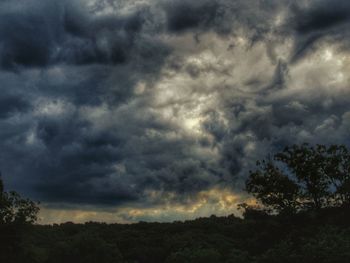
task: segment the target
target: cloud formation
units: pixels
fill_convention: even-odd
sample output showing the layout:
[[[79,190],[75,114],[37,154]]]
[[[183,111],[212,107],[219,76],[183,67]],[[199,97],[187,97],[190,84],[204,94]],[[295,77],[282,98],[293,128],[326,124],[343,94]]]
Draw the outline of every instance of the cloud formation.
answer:
[[[301,142],[350,144],[348,134],[350,126],[349,81],[350,58],[348,49],[349,37],[349,1],[326,1],[234,0],[196,1],[188,0],[108,1],[102,0],[80,1],[2,0],[0,4],[0,166],[7,186],[43,203],[46,211],[81,211],[83,207],[89,207],[83,219],[93,218],[94,211],[118,211],[118,220],[168,219],[177,218],[168,208],[177,206],[181,219],[208,213],[224,213],[211,200],[210,194],[220,203],[229,192],[239,201],[243,198],[242,185],[248,170],[254,167],[255,161],[292,143]],[[120,215],[136,210],[139,215],[126,219]],[[231,202],[226,211],[235,211]]]

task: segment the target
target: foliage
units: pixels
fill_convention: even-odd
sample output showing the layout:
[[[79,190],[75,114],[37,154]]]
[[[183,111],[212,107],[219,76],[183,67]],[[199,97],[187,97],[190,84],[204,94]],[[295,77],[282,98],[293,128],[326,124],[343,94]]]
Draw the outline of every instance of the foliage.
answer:
[[[17,193],[13,191],[5,192],[3,183],[0,176],[0,246],[0,263],[4,260],[9,263],[18,261],[18,254],[17,252],[23,236],[25,226],[29,225],[35,222],[37,218],[37,214],[39,210],[38,206],[32,201],[28,199],[24,199]]]
[[[37,219],[37,214],[39,210],[38,206],[32,201],[28,199],[23,199],[17,192],[12,191],[10,192],[3,192],[1,195],[0,218],[0,224],[19,224],[34,223]]]
[[[255,194],[256,198],[262,202],[268,209],[273,209],[279,211],[283,211],[294,212],[299,208],[300,204],[299,200],[300,194],[300,190],[296,182],[292,180],[287,176],[277,167],[271,162],[265,163],[267,162],[263,161],[261,166],[261,170],[258,170],[255,172],[250,173],[250,176],[246,183],[246,188],[248,192]]]
[[[275,154],[273,158],[257,162],[258,170],[250,172],[248,180],[246,182],[246,190],[254,195],[260,202],[264,210],[273,213],[277,213],[292,214],[302,210],[315,209],[320,209],[326,207],[346,206],[350,204],[350,154],[346,147],[341,145],[332,145],[328,147],[323,145],[310,146],[307,144],[303,144],[285,148],[282,152]]]
[[[126,225],[118,224],[91,223],[79,224],[68,223],[57,225],[34,225],[27,229],[25,234],[16,253],[20,256],[16,262],[37,263],[75,262],[100,263],[120,262],[127,263],[174,263],[178,262],[191,263],[209,263],[213,262],[234,263],[251,263],[284,262],[289,263],[300,262],[343,263],[350,261],[350,213],[345,207],[303,212],[290,216],[287,221],[285,216],[279,215],[267,215],[263,218],[257,219],[243,219],[232,216],[203,218],[190,221],[169,223],[142,223]]]
[[[3,183],[0,176],[0,224],[19,224],[34,223],[37,219],[37,214],[39,210],[38,206],[32,201],[28,199],[23,199],[16,191],[5,192],[4,189]]]
[[[220,253],[214,249],[206,249],[202,248],[192,249],[186,248],[179,251],[175,252],[170,255],[166,261],[166,263],[201,263],[220,262],[221,257]]]
[[[53,254],[48,258],[47,262],[54,263],[59,263],[63,262],[70,263],[82,262],[87,263],[101,262],[106,263],[116,263],[123,262],[121,254],[118,248],[115,244],[107,242],[98,236],[98,233],[92,232],[82,232],[66,240],[56,243],[52,251]]]

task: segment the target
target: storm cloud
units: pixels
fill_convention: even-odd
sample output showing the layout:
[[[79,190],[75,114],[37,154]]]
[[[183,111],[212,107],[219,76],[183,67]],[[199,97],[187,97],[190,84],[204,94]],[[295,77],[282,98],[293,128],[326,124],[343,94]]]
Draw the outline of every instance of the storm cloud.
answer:
[[[55,210],[76,211],[84,208],[105,213],[116,208],[117,220],[167,220],[192,217],[214,213],[234,212],[233,203],[246,198],[241,189],[248,170],[254,168],[255,161],[292,143],[341,143],[349,146],[350,113],[349,72],[350,68],[349,41],[350,4],[346,1],[228,0],[198,1],[190,0],[106,1],[102,0],[80,1],[2,0],[0,7],[0,166],[6,186],[43,203],[45,223]],[[86,212],[86,220],[92,215]]]

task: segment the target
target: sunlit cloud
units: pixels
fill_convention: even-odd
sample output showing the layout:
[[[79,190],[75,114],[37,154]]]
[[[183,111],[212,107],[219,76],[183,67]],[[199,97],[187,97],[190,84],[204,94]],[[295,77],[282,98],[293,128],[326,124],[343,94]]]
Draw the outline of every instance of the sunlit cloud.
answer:
[[[146,0],[132,1],[116,0],[62,1],[0,1],[0,145],[1,151],[0,166],[6,186],[42,203],[42,223],[95,220],[112,222],[163,221],[181,220],[214,214],[221,215],[236,213],[236,204],[250,197],[242,194],[249,169],[254,169],[256,161],[293,143],[338,143],[349,145],[350,114],[349,73],[350,68],[349,43],[350,4],[343,0],[303,1],[293,2],[286,0],[257,1],[251,0],[180,1]]]
[[[212,188],[214,189],[202,191],[191,198],[189,198],[181,203],[177,203],[177,197],[175,193],[160,193],[155,191],[148,193],[149,202],[153,202],[158,203],[160,199],[162,204],[154,205],[147,207],[142,207],[124,206],[117,209],[98,210],[94,207],[85,207],[84,209],[72,207],[68,208],[56,208],[45,205],[42,206],[39,223],[45,224],[62,223],[72,221],[82,223],[90,221],[98,222],[119,223],[136,223],[140,221],[144,221],[151,222],[155,221],[162,222],[190,220],[199,217],[204,217],[213,214],[220,216],[232,214],[240,216],[242,212],[237,210],[237,205],[248,199],[240,194],[235,194],[229,189]]]

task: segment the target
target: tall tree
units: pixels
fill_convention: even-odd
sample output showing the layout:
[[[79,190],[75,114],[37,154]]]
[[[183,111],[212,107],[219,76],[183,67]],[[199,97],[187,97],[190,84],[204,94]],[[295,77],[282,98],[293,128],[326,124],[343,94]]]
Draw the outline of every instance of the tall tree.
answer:
[[[20,258],[22,255],[22,251],[20,247],[21,241],[24,234],[23,230],[28,225],[36,221],[39,209],[36,203],[28,199],[24,199],[17,193],[13,191],[5,192],[3,182],[0,175],[0,246],[0,262],[6,262],[10,263],[15,262],[23,262]]]
[[[319,209],[324,207],[345,205],[350,205],[350,154],[346,147],[341,145],[333,145],[329,146],[321,145],[311,146],[307,144],[303,144],[285,148],[282,152],[275,154],[272,158],[258,162],[258,169],[250,172],[249,177],[246,182],[246,190],[257,198],[265,210],[277,212],[296,212],[304,209]]]
[[[276,211],[289,213],[297,211],[300,205],[299,199],[300,195],[300,190],[297,184],[287,176],[286,176],[282,170],[277,167],[270,161],[267,162],[263,160],[262,162],[258,162],[257,164],[260,169],[253,172],[251,171],[248,179],[246,182],[246,189],[249,193],[253,193],[258,200],[271,212],[271,210],[276,210]]]
[[[327,161],[325,166],[325,170],[334,189],[332,202],[336,204],[340,204],[350,206],[350,154],[348,150],[345,146],[341,145],[331,145],[327,150]]]
[[[288,147],[282,152],[275,155],[275,160],[282,162],[286,170],[293,174],[294,179],[296,179],[301,190],[301,194],[300,198],[305,206],[318,209],[327,205],[331,197],[329,176],[326,171],[327,157],[327,148],[323,145],[318,145],[313,147],[306,144],[294,145],[292,147]]]
[[[5,192],[2,180],[0,176],[0,224],[24,224],[33,223],[37,220],[37,216],[39,209],[36,203],[28,199],[22,198],[16,191]]]

